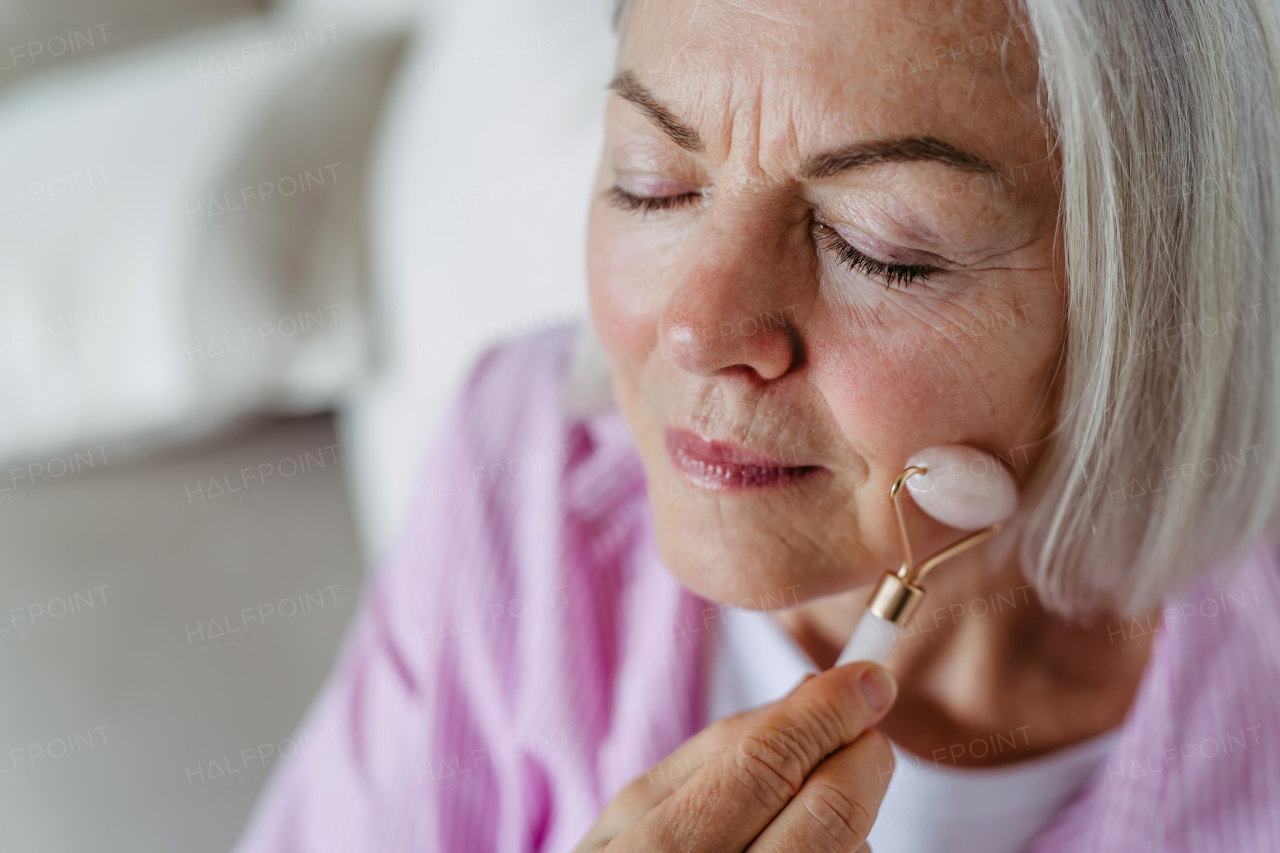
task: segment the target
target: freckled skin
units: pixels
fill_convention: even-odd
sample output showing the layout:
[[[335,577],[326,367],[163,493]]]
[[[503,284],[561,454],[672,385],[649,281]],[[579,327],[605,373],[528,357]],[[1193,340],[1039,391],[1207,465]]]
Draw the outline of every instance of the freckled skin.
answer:
[[[587,262],[593,320],[612,361],[614,389],[647,471],[661,556],[679,581],[712,601],[778,611],[774,617],[821,666],[833,663],[864,607],[871,583],[901,560],[887,489],[913,453],[936,444],[971,444],[1012,462],[1015,481],[1026,482],[1056,417],[1056,372],[1066,323],[1065,267],[1057,247],[1057,169],[1036,104],[1036,60],[1001,0],[956,4],[948,0],[802,2],[798,0],[647,0],[633,4],[618,62],[702,141],[702,151],[686,151],[662,134],[637,107],[614,94],[606,110],[606,144],[591,202]],[[1029,746],[1013,754],[960,763],[1002,763],[1073,743],[1119,724],[1131,703],[1146,663],[1146,653],[1116,656],[1104,628],[1067,625],[1041,608],[1013,560],[990,566],[987,552],[975,550],[947,564],[929,578],[927,608],[940,612],[1018,588],[1026,604],[996,616],[950,623],[944,642],[902,643],[888,660],[900,683],[899,699],[880,727],[903,747],[925,756],[965,739],[1030,725]],[[826,469],[785,488],[728,492],[697,488],[671,465],[663,438],[673,426],[795,464]],[[799,163],[840,146],[906,137],[938,139],[994,165],[999,175],[981,175],[934,163],[879,163],[811,182],[799,179]],[[848,266],[822,244],[820,221],[884,264],[929,262],[942,269],[905,286]],[[915,553],[930,553],[960,537],[906,501]],[[636,196],[688,196],[689,203],[650,213],[624,210],[605,196],[616,185]],[[903,61],[943,49],[947,57],[909,75]],[[980,48],[999,34],[1011,37],[1001,51]]]
[[[985,20],[948,20],[950,5],[942,2],[926,30],[905,24],[902,11],[885,3],[758,3],[758,14],[716,2],[692,4],[660,0],[636,5],[617,67],[629,70],[706,143],[704,153],[685,152],[664,137],[634,106],[613,95],[607,110],[608,141],[594,192],[588,258],[593,316],[615,365],[615,388],[651,479],[661,553],[685,584],[711,599],[735,603],[797,588],[800,601],[865,585],[899,560],[886,491],[909,455],[929,445],[966,442],[1003,455],[1043,438],[1051,423],[1052,377],[1063,334],[1065,296],[1053,248],[1058,199],[1034,95],[1036,63],[1019,39],[1012,41],[1003,75],[995,57],[966,56],[905,89],[881,73],[897,57],[1013,26],[992,12]],[[786,491],[693,492],[667,458],[661,428],[674,425],[830,471]],[[996,192],[971,175],[934,163],[884,164],[808,184],[796,178],[801,159],[851,141],[933,136],[989,160],[1020,181]],[[955,268],[900,288],[847,268],[814,243],[814,213],[888,246],[945,257]],[[700,191],[697,205],[647,215],[620,210],[601,197],[621,175],[634,186],[638,175],[665,194]],[[914,515],[922,551],[955,539],[955,532]]]

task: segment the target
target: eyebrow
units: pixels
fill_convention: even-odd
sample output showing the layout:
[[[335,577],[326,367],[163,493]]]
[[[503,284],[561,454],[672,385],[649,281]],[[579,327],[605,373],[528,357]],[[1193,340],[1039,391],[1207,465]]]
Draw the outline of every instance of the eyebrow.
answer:
[[[982,158],[964,151],[944,141],[931,137],[904,137],[848,145],[833,151],[808,157],[799,165],[798,174],[803,180],[821,180],[858,167],[893,163],[922,162],[936,162],[966,173],[999,174],[995,166]],[[678,118],[630,71],[624,70],[615,75],[606,88],[635,106],[676,145],[691,152],[704,152],[705,145],[698,133]]]
[[[615,75],[608,85],[608,89],[639,108],[643,114],[679,147],[692,152],[701,152],[705,150],[705,145],[696,131],[682,122],[654,96],[652,92],[636,78],[633,72],[625,70]]]
[[[937,162],[957,170],[968,173],[997,174],[996,168],[984,159],[961,150],[950,144],[932,137],[907,137],[850,145],[832,152],[812,156],[802,163],[798,171],[801,178],[808,180],[820,180],[857,167],[890,163],[921,162]]]

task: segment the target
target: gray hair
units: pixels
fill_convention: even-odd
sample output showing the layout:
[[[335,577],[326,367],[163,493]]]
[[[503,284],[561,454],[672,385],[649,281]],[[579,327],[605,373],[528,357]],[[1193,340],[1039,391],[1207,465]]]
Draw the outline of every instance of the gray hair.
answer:
[[[1274,527],[1280,502],[1280,353],[1280,292],[1271,272],[1280,268],[1280,4],[1267,0],[1014,0],[1038,50],[1042,105],[1062,164],[1060,216],[1068,274],[1068,315],[1058,419],[1009,533],[1018,537],[1022,569],[1048,607],[1079,617],[1107,608],[1130,614],[1148,611],[1204,570],[1231,571]],[[624,24],[629,0],[615,6],[615,29]]]

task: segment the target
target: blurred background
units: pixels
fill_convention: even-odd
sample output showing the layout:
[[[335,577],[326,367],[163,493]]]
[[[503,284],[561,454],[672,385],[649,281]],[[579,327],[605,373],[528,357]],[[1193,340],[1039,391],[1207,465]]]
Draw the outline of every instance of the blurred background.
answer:
[[[294,742],[292,732],[328,673],[367,572],[386,554],[416,499],[416,478],[438,423],[468,367],[487,346],[585,318],[584,236],[587,200],[602,141],[601,115],[615,47],[609,0],[363,0],[268,3],[257,0],[7,0],[0,8],[0,839],[4,851],[228,851],[279,756],[321,745]]]

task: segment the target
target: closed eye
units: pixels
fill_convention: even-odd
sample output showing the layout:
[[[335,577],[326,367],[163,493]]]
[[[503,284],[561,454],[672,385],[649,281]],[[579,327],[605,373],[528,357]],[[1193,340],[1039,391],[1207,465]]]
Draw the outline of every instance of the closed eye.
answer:
[[[652,213],[680,208],[689,205],[700,197],[700,193],[692,192],[676,195],[650,197],[638,196],[624,190],[619,186],[614,186],[604,193],[605,200],[612,205],[625,211],[645,213]]]
[[[872,258],[852,246],[832,228],[822,223],[814,223],[815,241],[825,250],[834,253],[840,262],[870,277],[882,280],[888,286],[897,286],[905,287],[918,280],[925,280],[939,268],[925,264],[901,264],[885,262]],[[674,210],[694,204],[702,196],[697,191],[674,195],[649,197],[635,195],[615,185],[604,192],[604,198],[610,204],[624,211],[648,214]]]
[[[851,245],[832,228],[822,223],[815,223],[813,230],[816,242],[825,250],[833,252],[841,262],[855,270],[882,281],[888,286],[900,285],[905,288],[914,281],[927,279],[929,275],[937,271],[937,267],[924,264],[899,264],[883,262],[868,256]]]

